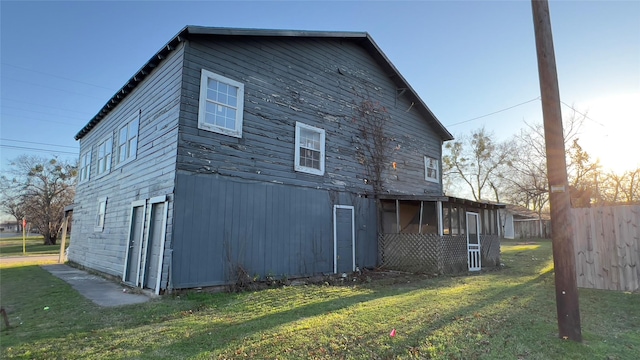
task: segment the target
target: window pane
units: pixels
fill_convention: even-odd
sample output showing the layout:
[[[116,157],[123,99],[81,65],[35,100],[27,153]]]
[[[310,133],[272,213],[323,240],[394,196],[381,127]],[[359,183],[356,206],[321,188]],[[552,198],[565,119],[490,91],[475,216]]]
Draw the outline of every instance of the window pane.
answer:
[[[122,162],[122,161],[126,160],[127,153],[126,148],[127,148],[126,143],[124,144],[119,146],[118,152],[119,156],[118,162]]]
[[[129,125],[129,135],[127,135],[131,138],[137,135],[138,133],[138,120],[133,120]]]
[[[218,97],[218,92],[215,90],[208,89],[207,92],[207,99],[214,101],[217,101]]]
[[[207,84],[207,88],[214,91],[215,92],[217,92],[218,85],[218,81],[217,81],[213,79],[209,78]],[[213,98],[215,98],[214,96]]]
[[[320,170],[320,155],[321,155],[319,151],[310,150],[310,149],[301,148],[300,151],[300,163],[299,161],[300,166],[314,168]]]
[[[127,158],[131,157],[135,157],[137,148],[137,137],[135,137],[130,140],[128,148],[128,154]]]
[[[127,140],[127,126],[124,127],[120,129],[119,138],[119,145],[125,144]]]
[[[235,118],[226,118],[225,127],[232,130],[235,130]]]

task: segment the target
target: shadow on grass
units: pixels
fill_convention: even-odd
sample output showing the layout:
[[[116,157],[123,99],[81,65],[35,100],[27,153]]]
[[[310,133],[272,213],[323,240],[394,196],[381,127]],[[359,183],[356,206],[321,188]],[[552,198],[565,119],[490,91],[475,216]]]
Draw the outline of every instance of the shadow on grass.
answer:
[[[375,291],[369,294],[331,300],[299,307],[242,321],[222,324],[204,324],[189,329],[189,336],[161,344],[148,344],[141,349],[143,353],[152,352],[158,354],[178,352],[186,357],[200,355],[232,355],[240,348],[245,348],[247,339],[256,340],[248,347],[254,347],[252,352],[247,356],[263,356],[273,350],[274,344],[255,339],[258,334],[268,332],[278,327],[306,319],[341,311],[360,303],[379,301],[386,301],[401,309],[410,308],[412,303],[419,302],[420,295],[426,290],[413,287],[401,290],[394,293]],[[399,331],[402,335],[387,341],[388,333],[385,329],[391,330],[390,324],[381,323],[372,331],[359,332],[357,342],[369,345],[380,351],[375,354],[384,358],[398,355],[421,344],[430,333],[435,332],[453,323],[467,321],[484,308],[489,308],[500,302],[510,301],[524,293],[528,293],[527,289],[547,281],[552,274],[542,274],[522,284],[511,286],[490,288],[487,293],[477,297],[479,302],[466,305],[453,306],[447,311],[439,312],[421,327],[411,328],[410,323],[418,321],[419,317],[429,316],[429,309],[421,313],[402,313],[403,321],[397,325],[408,327]],[[516,316],[526,309],[513,309],[500,320],[505,321]],[[455,285],[456,279],[450,279],[439,285],[441,291],[446,291],[446,287]],[[324,324],[318,331],[340,325],[337,319],[328,321],[333,324]],[[379,316],[380,322],[389,321],[389,316]],[[389,348],[376,347],[388,341]],[[356,342],[355,338],[335,341]],[[374,306],[372,310],[355,310],[358,311],[379,311]],[[273,334],[272,339],[277,339],[279,335]]]

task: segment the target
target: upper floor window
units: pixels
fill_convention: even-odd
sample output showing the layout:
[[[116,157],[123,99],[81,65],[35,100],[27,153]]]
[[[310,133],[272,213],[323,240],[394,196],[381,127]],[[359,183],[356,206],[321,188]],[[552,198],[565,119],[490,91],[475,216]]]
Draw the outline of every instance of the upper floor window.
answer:
[[[311,126],[302,123],[296,122],[295,135],[295,163],[294,170],[317,175],[323,175],[325,168],[325,130]]]
[[[123,164],[136,158],[138,135],[139,119],[137,114],[134,119],[120,127],[118,134],[117,160],[117,164]]]
[[[426,156],[424,157],[425,167],[425,180],[433,182],[439,183],[439,161],[436,159]]]
[[[244,96],[244,84],[206,70],[202,69],[201,76],[198,121],[198,128],[240,138],[242,137],[243,108]]]
[[[90,171],[91,155],[91,150],[88,151],[81,155],[80,160],[79,182],[83,182],[89,180]]]
[[[99,175],[110,172],[111,163],[112,145],[112,138],[110,137],[102,141],[98,146],[98,155],[97,170],[97,174]]]

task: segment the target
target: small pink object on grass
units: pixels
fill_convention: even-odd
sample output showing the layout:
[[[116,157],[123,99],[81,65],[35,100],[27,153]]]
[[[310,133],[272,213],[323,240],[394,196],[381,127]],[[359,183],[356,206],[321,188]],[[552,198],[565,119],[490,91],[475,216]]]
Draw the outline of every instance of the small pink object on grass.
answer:
[[[395,337],[396,335],[396,330],[394,327],[390,333],[390,337]]]

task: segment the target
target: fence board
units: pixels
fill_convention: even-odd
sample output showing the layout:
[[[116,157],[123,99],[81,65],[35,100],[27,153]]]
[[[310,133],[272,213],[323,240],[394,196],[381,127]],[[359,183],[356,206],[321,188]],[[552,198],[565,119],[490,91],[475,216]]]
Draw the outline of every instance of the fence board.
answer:
[[[635,205],[572,209],[574,232],[574,242],[576,261],[578,287],[614,290],[635,291],[640,287],[640,227],[640,206]]]

